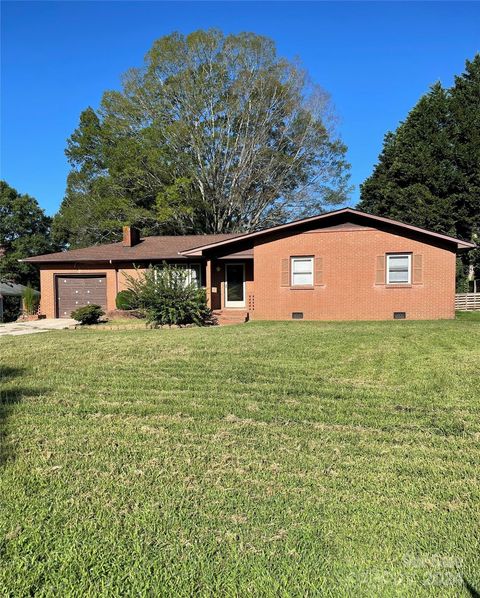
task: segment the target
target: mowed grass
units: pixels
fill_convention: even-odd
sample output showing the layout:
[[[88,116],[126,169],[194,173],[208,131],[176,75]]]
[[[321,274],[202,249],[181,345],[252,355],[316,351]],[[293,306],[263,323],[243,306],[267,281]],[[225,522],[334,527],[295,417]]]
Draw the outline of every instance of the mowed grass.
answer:
[[[1,339],[0,590],[1,596],[468,596],[480,591],[480,317],[462,315],[457,321],[354,323],[255,323],[221,328],[172,330],[73,330]]]

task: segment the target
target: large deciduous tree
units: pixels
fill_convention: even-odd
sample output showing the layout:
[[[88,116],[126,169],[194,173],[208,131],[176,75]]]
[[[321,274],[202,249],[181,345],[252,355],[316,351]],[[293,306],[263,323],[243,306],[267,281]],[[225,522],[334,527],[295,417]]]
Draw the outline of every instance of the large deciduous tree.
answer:
[[[420,100],[394,133],[387,133],[379,160],[372,174],[361,186],[361,200],[358,207],[368,212],[391,217],[416,225],[479,243],[480,223],[480,53],[471,61],[467,61],[464,74],[456,77],[453,87],[445,89],[438,82]],[[459,266],[459,286],[463,291],[465,277],[470,266],[474,266],[476,278],[480,277],[480,251],[476,250],[463,256]]]
[[[127,221],[141,226],[145,232],[208,233],[252,230],[323,210],[324,206],[344,203],[348,192],[348,165],[345,160],[346,148],[336,135],[331,106],[327,94],[309,81],[307,74],[297,64],[278,57],[274,43],[267,38],[250,33],[224,36],[219,30],[198,31],[187,36],[175,33],[157,40],[147,55],[143,67],[129,70],[123,78],[121,91],[105,92],[98,112],[90,108],[82,113],[79,126],[69,140],[66,152],[73,168],[69,175],[66,196],[55,222],[55,231],[75,246],[117,238],[121,225]]]
[[[11,282],[23,284],[29,283],[38,288],[38,270],[34,265],[18,262],[19,259],[52,251],[56,249],[50,239],[50,232],[51,220],[40,207],[34,198],[26,194],[20,194],[4,181],[0,181],[0,249],[2,254],[0,258],[0,281],[5,282]]]

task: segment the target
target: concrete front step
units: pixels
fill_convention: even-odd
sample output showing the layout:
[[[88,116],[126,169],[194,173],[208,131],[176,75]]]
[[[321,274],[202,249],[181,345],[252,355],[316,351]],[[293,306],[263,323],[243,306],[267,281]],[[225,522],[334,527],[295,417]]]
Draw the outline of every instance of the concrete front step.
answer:
[[[248,312],[241,310],[215,310],[213,313],[217,320],[218,324],[223,325],[245,323],[248,319]]]

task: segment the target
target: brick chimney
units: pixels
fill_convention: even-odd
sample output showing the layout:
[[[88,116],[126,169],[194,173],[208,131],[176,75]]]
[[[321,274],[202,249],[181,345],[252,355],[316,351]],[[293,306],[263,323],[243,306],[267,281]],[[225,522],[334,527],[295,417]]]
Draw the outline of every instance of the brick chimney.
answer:
[[[123,247],[132,247],[140,242],[140,232],[137,228],[129,226],[123,226]]]

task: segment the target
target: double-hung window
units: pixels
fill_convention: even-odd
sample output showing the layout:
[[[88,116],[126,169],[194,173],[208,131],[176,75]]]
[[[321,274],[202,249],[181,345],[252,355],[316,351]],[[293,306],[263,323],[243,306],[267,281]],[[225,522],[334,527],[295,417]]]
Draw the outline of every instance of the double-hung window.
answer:
[[[313,286],[314,282],[314,257],[291,257],[291,286]]]
[[[411,284],[411,254],[387,254],[387,284]]]
[[[201,285],[201,265],[191,263],[187,264],[183,263],[175,263],[171,265],[180,270],[185,270],[185,284],[188,285],[193,283],[195,286],[200,287]]]
[[[192,283],[199,287],[201,286],[201,268],[200,264],[189,264],[188,269],[188,279],[189,283]]]

